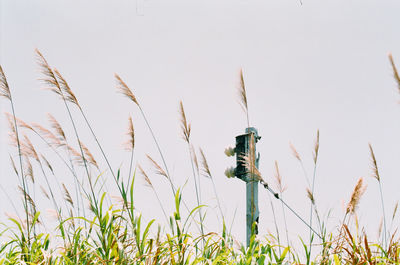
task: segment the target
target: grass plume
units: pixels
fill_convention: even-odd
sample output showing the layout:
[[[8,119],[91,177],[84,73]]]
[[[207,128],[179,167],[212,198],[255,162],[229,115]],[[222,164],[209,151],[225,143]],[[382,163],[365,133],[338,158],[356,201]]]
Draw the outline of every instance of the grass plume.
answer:
[[[396,82],[398,87],[398,91],[400,92],[400,76],[395,64],[393,58],[392,54],[389,53],[388,58],[389,56],[389,60],[391,64],[393,72],[393,76]]]
[[[133,102],[138,106],[140,106],[135,96],[131,90],[128,86],[121,78],[118,74],[114,74],[115,79],[116,77],[117,83],[117,87],[118,91],[129,99]]]
[[[246,115],[247,123],[247,127],[250,127],[248,105],[246,89],[243,73],[243,71],[241,68],[239,74],[239,79],[240,81],[238,93],[239,93],[240,104],[242,108]]]
[[[352,193],[349,201],[347,204],[346,211],[346,215],[349,214],[354,214],[359,204],[360,200],[366,189],[366,185],[364,185],[363,180],[363,178],[359,178],[355,187]]]
[[[132,119],[130,116],[128,119],[128,128],[127,133],[126,133],[129,139],[128,140],[125,144],[127,150],[131,152],[130,163],[129,167],[129,171],[128,184],[130,181],[130,179],[132,175],[133,160],[134,156],[135,140],[135,132]]]
[[[165,177],[165,178],[169,179],[169,176],[168,175],[165,171],[153,158],[146,154],[147,157],[150,161],[154,167],[155,168],[156,174],[158,174]]]
[[[373,173],[372,175],[378,182],[380,193],[381,204],[382,208],[383,220],[383,235],[384,247],[388,246],[387,245],[387,231],[386,218],[384,205],[383,194],[381,178],[379,173],[378,166],[374,151],[371,144],[369,142],[369,148],[371,157],[372,165],[372,169]]]
[[[9,86],[5,75],[3,70],[1,66],[0,67],[0,96],[5,98],[9,100],[11,100],[11,94]]]
[[[190,139],[191,128],[191,124],[187,122],[187,121],[183,105],[182,101],[180,101],[180,108],[179,108],[181,120],[181,129],[183,137],[184,140],[189,143]]]

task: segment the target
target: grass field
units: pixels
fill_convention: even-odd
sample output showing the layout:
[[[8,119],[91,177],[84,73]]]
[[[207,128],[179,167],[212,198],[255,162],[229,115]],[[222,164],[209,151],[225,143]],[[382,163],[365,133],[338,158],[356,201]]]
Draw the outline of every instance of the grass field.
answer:
[[[357,207],[365,190],[364,180],[360,177],[349,197],[344,215],[334,229],[328,229],[318,210],[314,197],[315,173],[308,183],[307,195],[309,199],[310,216],[304,221],[316,229],[316,234],[310,230],[310,238],[304,239],[300,248],[290,245],[287,233],[279,233],[261,234],[252,237],[249,247],[237,241],[231,231],[231,220],[225,220],[216,186],[204,152],[194,148],[191,139],[191,125],[185,113],[184,105],[180,102],[180,114],[182,137],[187,145],[192,170],[191,175],[195,192],[195,207],[191,209],[182,192],[183,187],[177,187],[170,176],[164,155],[140,102],[122,78],[116,74],[117,90],[139,110],[159,153],[160,161],[147,156],[157,174],[164,178],[168,184],[174,204],[174,212],[168,212],[148,174],[141,166],[134,163],[135,133],[132,118],[128,119],[127,141],[126,147],[131,153],[129,171],[123,171],[112,167],[106,154],[76,96],[60,72],[51,66],[40,52],[36,51],[42,81],[45,88],[56,94],[64,107],[73,131],[66,133],[63,127],[51,114],[48,118],[50,127],[23,121],[16,116],[13,94],[13,88],[9,86],[4,69],[0,67],[0,95],[9,108],[8,118],[11,143],[16,153],[9,155],[15,176],[2,176],[3,179],[17,179],[18,188],[9,199],[11,206],[18,197],[22,200],[23,209],[14,208],[15,212],[7,216],[7,220],[0,228],[0,264],[400,264],[400,248],[398,235],[387,227],[397,214],[397,204],[393,213],[385,214],[381,181],[373,146],[369,145],[373,175],[379,187],[383,218],[378,242],[373,242],[358,224]],[[135,206],[134,186],[138,178],[143,178],[147,186],[151,188],[168,225],[158,226],[156,220],[147,220]],[[209,231],[204,224],[206,217],[202,197],[201,179],[210,178],[216,200],[221,232]],[[90,134],[100,150],[101,158],[96,158],[81,140],[82,133],[76,127],[76,112],[85,122]],[[248,106],[244,77],[240,74],[239,88],[240,102],[249,121]],[[64,166],[73,180],[73,185],[67,185],[53,173],[58,165]],[[255,158],[243,157],[247,168],[265,185],[262,174],[255,168]],[[39,202],[44,200],[49,201],[53,207],[50,212],[52,220],[43,213]],[[281,180],[278,164],[276,165],[277,196],[281,195],[285,188]],[[314,171],[318,162],[319,144],[319,132],[317,132],[313,153]],[[393,59],[389,56],[396,84],[400,91],[400,78]],[[118,192],[118,197],[111,196],[104,178],[109,178]],[[51,152],[51,159],[34,147],[39,143]],[[302,164],[302,158],[292,145],[293,156]],[[44,186],[38,186],[36,178],[43,179]],[[392,220],[386,220],[385,216],[390,216]]]

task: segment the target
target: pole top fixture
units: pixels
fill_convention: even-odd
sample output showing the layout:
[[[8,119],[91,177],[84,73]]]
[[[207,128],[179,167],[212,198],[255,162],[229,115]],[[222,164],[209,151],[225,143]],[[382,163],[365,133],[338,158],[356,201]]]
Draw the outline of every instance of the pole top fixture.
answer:
[[[261,139],[261,136],[258,135],[258,130],[254,127],[247,127],[245,130],[245,132],[246,134],[253,133],[255,137],[256,142]]]

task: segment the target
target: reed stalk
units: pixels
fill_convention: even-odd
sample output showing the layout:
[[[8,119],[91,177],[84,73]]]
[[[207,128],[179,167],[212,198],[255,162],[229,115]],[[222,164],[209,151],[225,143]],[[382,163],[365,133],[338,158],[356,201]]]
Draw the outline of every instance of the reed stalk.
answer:
[[[28,193],[27,186],[24,175],[22,159],[21,146],[17,123],[15,110],[13,98],[5,75],[3,70],[0,65],[0,96],[4,97],[9,100],[12,109],[13,125],[15,130],[15,134],[18,152],[19,161],[20,167],[21,180],[23,191],[25,215],[26,216],[27,234],[27,243],[28,249],[30,246],[30,227],[29,216],[28,197]]]
[[[371,158],[373,173],[372,175],[378,182],[379,187],[381,204],[382,208],[383,220],[383,236],[384,246],[386,249],[387,245],[387,233],[386,218],[384,204],[382,187],[381,178],[379,172],[376,158],[371,144],[369,144],[369,147]]]
[[[70,119],[76,139],[78,143],[85,170],[89,184],[90,190],[93,201],[90,206],[97,216],[98,210],[97,208],[98,204],[93,185],[92,181],[85,156],[75,122],[73,118],[69,107],[66,101],[77,103],[77,100],[74,94],[70,90],[66,90],[68,86],[61,87],[60,83],[56,75],[61,76],[57,70],[53,71],[42,54],[41,54],[39,50],[36,50],[36,53],[41,71],[44,77],[42,81],[49,86],[48,89],[59,95],[61,98],[67,111],[69,119]],[[63,81],[63,79],[60,80]]]
[[[319,130],[317,130],[316,141],[315,139],[314,150],[313,159],[314,163],[313,176],[312,181],[311,192],[312,198],[314,198],[315,182],[316,173],[317,165],[319,150],[319,145],[320,147],[319,141],[320,137]],[[310,201],[310,227],[312,227],[313,218],[313,209],[314,205],[312,201]],[[312,248],[312,244],[311,240],[312,236],[312,233],[311,228],[309,232],[310,236],[309,249],[311,255]]]

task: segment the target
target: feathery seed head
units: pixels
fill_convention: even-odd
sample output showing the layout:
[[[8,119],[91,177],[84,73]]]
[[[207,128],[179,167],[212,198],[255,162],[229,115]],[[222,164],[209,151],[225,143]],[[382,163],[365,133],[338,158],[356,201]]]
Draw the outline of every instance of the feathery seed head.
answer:
[[[206,177],[212,178],[211,172],[210,171],[209,166],[204,153],[202,149],[200,147],[200,155],[201,159],[202,171],[205,173]]]
[[[24,141],[25,142],[21,143],[21,150],[22,154],[28,157],[30,157],[34,159],[38,162],[40,163],[40,160],[38,155],[32,143],[29,138],[25,135],[24,136]]]
[[[314,147],[314,155],[313,153],[314,164],[316,164],[318,159],[319,147],[319,130],[317,130],[317,134]]]
[[[364,185],[363,180],[363,178],[360,178],[357,183],[354,189],[349,202],[348,203],[346,209],[346,213],[354,214],[357,208],[360,201],[361,197],[364,193],[366,189],[366,185]]]
[[[56,210],[52,209],[46,209],[47,215],[51,218],[55,220],[58,220],[60,217],[59,213]]]
[[[18,188],[24,198],[26,198],[30,205],[31,205],[33,212],[36,212],[36,206],[34,202],[28,193],[20,186],[18,186]]]
[[[65,141],[66,140],[66,136],[65,133],[60,124],[56,119],[54,119],[56,118],[49,113],[47,115],[51,126],[56,132],[59,138]]]
[[[40,188],[44,196],[48,199],[50,199],[50,197],[46,190],[45,189],[41,184],[40,187]]]
[[[93,165],[98,169],[99,169],[99,167],[97,163],[97,162],[92,154],[86,146],[80,141],[79,142],[79,143],[84,153],[85,157],[86,160]]]
[[[370,154],[371,156],[372,166],[373,172],[372,176],[380,182],[380,177],[378,168],[376,158],[371,144],[369,143]]]
[[[6,99],[11,100],[11,94],[7,80],[3,70],[0,64],[0,96],[3,97],[8,98]]]
[[[248,111],[248,108],[247,97],[245,85],[243,74],[243,72],[241,68],[240,71],[240,82],[239,91],[240,103],[245,113],[249,112]]]
[[[399,202],[400,201],[397,201],[394,208],[392,216],[392,221],[394,219],[397,213]]]
[[[60,73],[57,69],[54,69],[54,72],[58,81],[59,84],[62,91],[61,91],[63,99],[70,102],[74,104],[80,108],[80,106],[76,97],[69,86],[67,82]]]
[[[49,65],[47,61],[42,54],[37,48],[35,51],[36,53],[37,61],[39,65],[41,73],[44,75],[44,78],[38,79],[41,80],[48,87],[44,88],[52,91],[58,95],[62,97],[63,97],[61,87],[53,71]]]
[[[22,120],[18,118],[16,118],[17,123],[17,127],[18,126],[22,128],[25,128],[29,130],[30,130],[34,131],[33,130],[32,126],[31,126]]]
[[[241,159],[241,161],[246,168],[250,173],[252,179],[256,181],[263,181],[261,173],[259,171],[256,166],[253,158],[250,157],[252,156],[242,156]]]
[[[69,203],[70,203],[71,206],[74,206],[74,204],[71,196],[67,188],[63,182],[62,185],[64,192],[64,199]]]
[[[11,154],[9,157],[13,168],[15,173],[16,173],[17,176],[19,176],[19,174],[15,163],[12,157],[11,158]]]
[[[279,170],[278,162],[276,160],[275,163],[275,178],[279,192],[282,193],[288,188],[283,184],[282,179],[282,177]]]
[[[169,179],[168,175],[160,165],[152,158],[148,155],[146,154],[147,157],[151,162],[155,168],[157,174],[161,175],[167,178],[168,179]]]
[[[141,174],[144,178],[145,182],[146,182],[147,186],[153,188],[153,187],[152,183],[150,179],[146,173],[140,165],[138,165],[138,168]]]
[[[392,67],[393,73],[394,78],[397,84],[399,92],[400,92],[400,76],[396,67],[393,59],[392,54],[389,53],[389,59]]]
[[[308,188],[306,189],[307,195],[307,196],[310,200],[313,205],[315,205],[315,201],[314,196],[310,189]]]
[[[127,134],[129,138],[128,140],[125,144],[128,151],[132,151],[134,149],[135,145],[135,133],[132,119],[133,118],[129,117],[128,122],[128,130],[126,134]]]
[[[42,136],[42,137],[47,139],[51,141],[50,144],[54,145],[56,147],[62,146],[66,144],[64,143],[62,143],[51,131],[36,123],[32,123],[32,126],[35,132]]]
[[[290,148],[292,151],[293,156],[299,161],[301,161],[301,157],[300,156],[296,149],[292,143],[289,143],[290,147]]]
[[[14,136],[16,139],[16,130],[13,118],[13,115],[12,115],[8,113],[6,113],[6,116],[9,128],[11,132],[10,131],[10,136]]]
[[[183,137],[184,140],[189,143],[190,139],[191,127],[190,123],[188,123],[186,117],[182,101],[180,101],[180,108],[181,122],[181,126]]]
[[[127,85],[121,78],[118,74],[114,74],[115,77],[117,81],[117,87],[118,91],[127,97],[131,100],[138,106],[140,107],[140,106],[136,98],[129,87]]]
[[[10,145],[16,147],[18,146],[17,133],[13,118],[12,116],[7,116],[7,120],[10,131],[8,133],[9,139],[10,141]]]
[[[25,156],[25,170],[24,174],[26,178],[27,177],[29,176],[33,184],[34,182],[35,184],[35,180],[33,172],[33,168],[31,163],[28,157]]]
[[[74,162],[80,166],[84,165],[84,159],[86,160],[81,154],[80,152],[79,152],[71,146],[69,145],[67,145],[68,150],[73,158]]]

